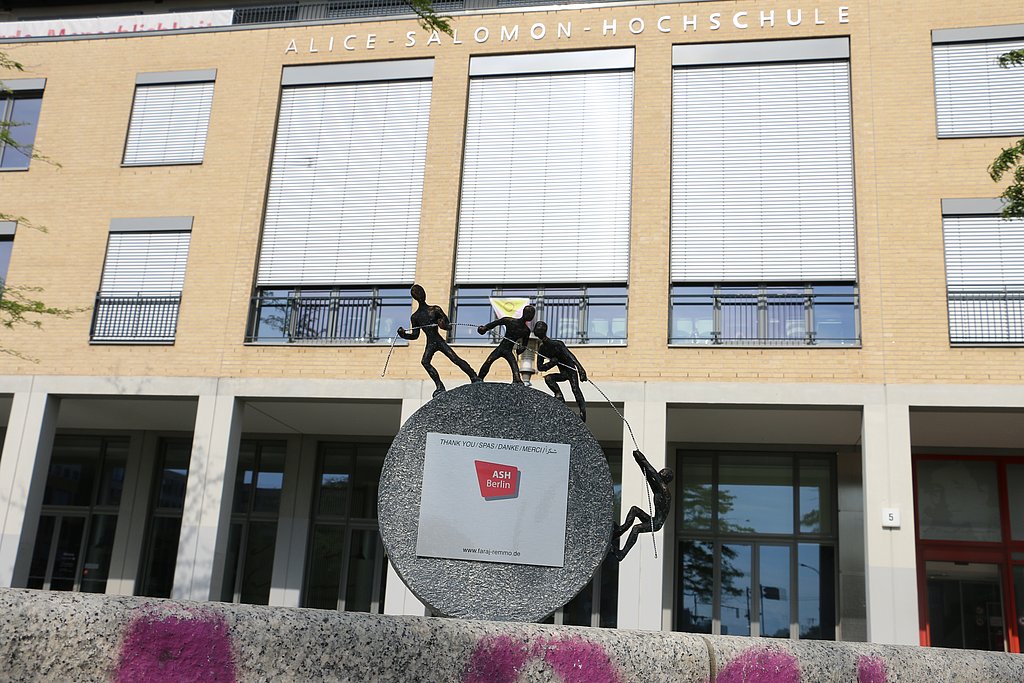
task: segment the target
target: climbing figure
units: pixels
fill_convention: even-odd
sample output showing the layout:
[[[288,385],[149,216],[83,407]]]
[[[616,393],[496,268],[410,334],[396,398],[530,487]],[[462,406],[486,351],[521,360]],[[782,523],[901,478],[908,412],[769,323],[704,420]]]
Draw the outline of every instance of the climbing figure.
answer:
[[[544,371],[559,366],[559,372],[545,376],[544,380],[554,396],[564,402],[564,397],[558,385],[559,382],[568,381],[578,406],[581,420],[586,423],[586,407],[585,400],[580,387],[580,381],[587,381],[587,373],[583,366],[562,341],[547,337],[548,324],[540,320],[534,327],[533,333],[539,340],[538,354],[542,359],[538,366],[539,371]]]
[[[439,351],[466,373],[472,383],[480,382],[481,379],[468,363],[459,357],[441,335],[439,330],[451,330],[451,325],[448,317],[440,307],[427,304],[424,288],[415,283],[410,290],[411,297],[418,303],[418,307],[411,315],[411,330],[407,331],[401,327],[396,331],[400,337],[410,341],[418,338],[422,329],[426,337],[426,340],[421,364],[437,386],[432,396],[436,396],[445,391],[445,387],[431,361],[435,353]]]
[[[635,543],[640,533],[654,533],[662,528],[669,515],[671,503],[671,492],[668,484],[674,479],[674,473],[669,467],[658,471],[653,468],[639,449],[633,451],[634,458],[644,474],[653,492],[653,500],[654,514],[653,519],[648,513],[636,506],[631,507],[623,524],[616,528],[613,538],[617,539],[633,526],[624,546],[620,549],[616,548],[617,543],[613,541],[611,552],[620,562]],[[639,518],[640,523],[632,525]]]
[[[479,371],[480,381],[486,377],[493,362],[499,358],[505,358],[509,364],[512,372],[512,383],[523,383],[520,374],[516,354],[521,354],[525,348],[531,333],[528,323],[533,320],[536,310],[532,304],[524,307],[520,318],[504,317],[494,320],[487,324],[478,326],[477,330],[482,336],[495,327],[501,325],[505,327],[505,333],[498,345],[490,354]]]

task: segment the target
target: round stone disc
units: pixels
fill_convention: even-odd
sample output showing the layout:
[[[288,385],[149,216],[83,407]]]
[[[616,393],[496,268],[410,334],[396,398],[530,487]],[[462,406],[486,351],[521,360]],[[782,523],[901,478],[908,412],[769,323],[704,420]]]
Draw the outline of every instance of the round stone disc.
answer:
[[[437,613],[450,617],[511,621],[540,621],[573,598],[588,583],[607,554],[613,526],[613,492],[610,472],[602,449],[579,417],[550,395],[519,384],[479,383],[461,386],[437,396],[410,417],[395,438],[384,463],[379,490],[379,529],[391,563],[410,590]],[[416,547],[427,432],[570,445],[564,567],[557,567],[447,559],[416,556]],[[459,509],[451,509],[451,515],[461,514]]]

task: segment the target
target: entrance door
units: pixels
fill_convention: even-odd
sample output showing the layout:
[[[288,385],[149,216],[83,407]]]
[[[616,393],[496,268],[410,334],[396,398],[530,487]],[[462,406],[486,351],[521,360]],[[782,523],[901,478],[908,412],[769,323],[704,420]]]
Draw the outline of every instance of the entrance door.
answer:
[[[929,632],[931,646],[982,650],[1005,651],[1007,647],[1000,568],[997,564],[927,561],[925,568],[927,579]]]

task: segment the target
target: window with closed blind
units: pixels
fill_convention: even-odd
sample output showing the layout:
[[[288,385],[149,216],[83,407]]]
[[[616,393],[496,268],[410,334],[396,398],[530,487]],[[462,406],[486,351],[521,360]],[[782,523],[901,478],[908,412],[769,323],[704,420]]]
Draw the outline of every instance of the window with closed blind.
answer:
[[[1018,135],[1024,133],[1024,69],[999,67],[998,57],[1012,50],[1024,49],[1024,24],[964,29],[934,30],[932,35],[938,137],[966,137]]]
[[[212,103],[216,69],[138,74],[136,81],[136,88],[123,160],[125,166],[200,164],[203,160]]]
[[[407,289],[414,281],[433,68],[433,59],[289,67],[284,70],[280,111],[248,339],[257,342],[375,342],[398,327],[381,321],[391,319],[392,300],[401,291],[407,312]]]
[[[113,219],[111,224],[101,282],[94,309],[91,340],[95,342],[170,343],[174,341],[190,240],[192,217]]]
[[[526,292],[539,303],[545,291],[558,298],[571,290],[573,301],[558,303],[562,310],[574,309],[575,320],[564,322],[566,342],[622,343],[626,337],[625,289],[628,277],[631,197],[634,50],[621,49],[471,58],[469,94],[455,274],[457,288],[453,308],[455,322],[468,322],[482,287]],[[588,321],[592,296],[614,306],[598,330]],[[468,327],[456,327],[455,339],[473,340],[476,332]]]
[[[856,319],[856,249],[848,38],[675,46],[673,82],[671,275],[673,287],[672,343],[776,345],[858,344]]]
[[[955,345],[1024,344],[1024,219],[1005,220],[999,215],[1003,204],[997,199],[961,199],[942,201],[950,342]]]

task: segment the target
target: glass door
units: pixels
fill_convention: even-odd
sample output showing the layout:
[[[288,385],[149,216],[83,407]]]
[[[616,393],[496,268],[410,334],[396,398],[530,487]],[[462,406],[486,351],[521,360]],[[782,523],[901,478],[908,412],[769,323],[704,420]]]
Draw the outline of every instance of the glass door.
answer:
[[[1007,646],[1000,568],[995,564],[960,562],[928,561],[926,565],[930,642],[931,646],[996,651],[1005,651]]]

